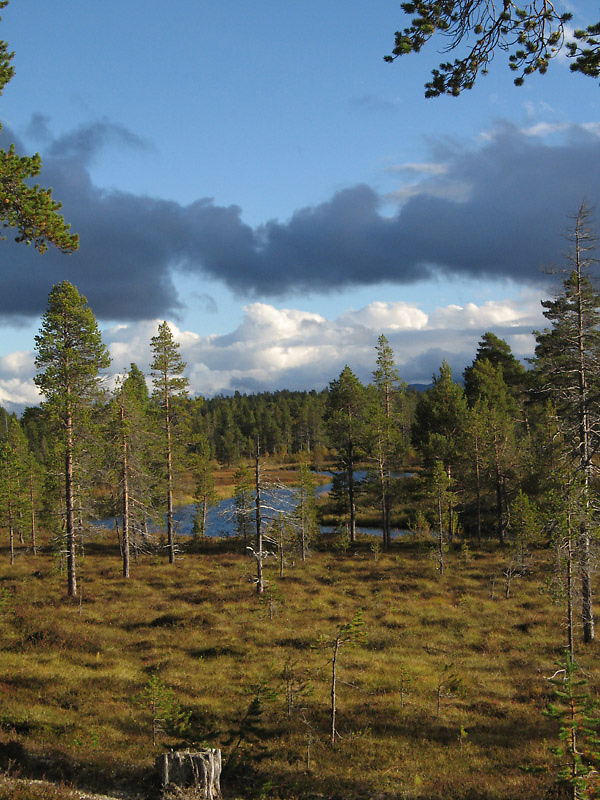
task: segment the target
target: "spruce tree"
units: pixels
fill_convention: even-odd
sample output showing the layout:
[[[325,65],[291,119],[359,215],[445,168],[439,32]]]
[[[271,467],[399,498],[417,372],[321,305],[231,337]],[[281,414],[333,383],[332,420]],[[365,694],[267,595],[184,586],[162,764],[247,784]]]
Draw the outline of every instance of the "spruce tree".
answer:
[[[80,295],[76,287],[65,281],[53,287],[49,295],[48,306],[43,316],[40,332],[35,338],[37,353],[35,364],[38,371],[34,381],[46,399],[45,407],[60,427],[62,443],[64,450],[65,478],[64,507],[67,551],[68,597],[77,597],[75,554],[75,496],[74,473],[75,433],[82,424],[97,394],[100,381],[99,370],[109,367],[110,359],[93,314],[84,296]]]

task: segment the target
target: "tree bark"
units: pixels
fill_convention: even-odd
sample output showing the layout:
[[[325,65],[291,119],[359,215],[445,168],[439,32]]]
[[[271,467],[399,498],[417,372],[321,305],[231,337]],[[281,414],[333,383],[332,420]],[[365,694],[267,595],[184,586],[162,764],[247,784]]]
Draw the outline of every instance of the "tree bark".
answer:
[[[65,480],[67,560],[68,586],[68,596],[74,599],[77,595],[74,523],[74,496],[73,473],[73,421],[71,411],[69,408],[66,415]]]
[[[157,758],[155,763],[163,790],[170,786],[175,786],[183,788],[192,788],[196,790],[195,796],[202,797],[206,800],[218,800],[222,797],[220,784],[221,768],[221,749],[205,749],[200,751],[190,751],[165,753]],[[197,794],[199,790],[202,794]]]
[[[263,565],[263,554],[262,550],[263,546],[261,506],[261,494],[260,463],[259,459],[260,453],[259,445],[257,441],[255,464],[255,500],[256,522],[256,548],[257,576],[256,589],[258,595],[264,592]]]
[[[122,464],[123,496],[123,544],[122,548],[123,554],[123,577],[130,578],[130,549],[129,520],[129,487],[128,442],[126,433],[123,429],[122,450],[123,459]],[[124,409],[121,405],[121,422],[124,426]]]

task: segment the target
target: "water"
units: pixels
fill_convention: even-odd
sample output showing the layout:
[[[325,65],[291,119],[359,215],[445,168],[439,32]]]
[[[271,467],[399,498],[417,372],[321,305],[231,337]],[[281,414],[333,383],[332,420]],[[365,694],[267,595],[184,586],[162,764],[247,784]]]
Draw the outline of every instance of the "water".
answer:
[[[226,537],[235,535],[235,505],[233,497],[221,501],[207,510],[205,536],[210,537]],[[196,508],[193,503],[175,508],[173,517],[175,532],[181,535],[192,535]],[[293,510],[294,502],[294,489],[282,487],[265,494],[265,505],[274,507],[284,513]],[[367,527],[357,526],[357,533],[381,537],[382,533],[380,529]],[[316,486],[316,495],[321,496],[331,490],[332,482]],[[104,519],[97,522],[98,526],[114,528],[114,519]],[[363,470],[355,471],[355,479],[357,483],[363,481],[368,473]],[[405,535],[408,531],[401,529],[394,529],[391,533],[392,538]],[[335,529],[331,526],[321,526],[321,533],[332,533]],[[166,529],[166,520],[164,526],[152,526],[150,530],[157,531]],[[254,520],[253,515],[248,529],[251,535],[254,531]],[[402,475],[408,475],[413,473],[402,473]],[[269,515],[265,511],[265,518]]]

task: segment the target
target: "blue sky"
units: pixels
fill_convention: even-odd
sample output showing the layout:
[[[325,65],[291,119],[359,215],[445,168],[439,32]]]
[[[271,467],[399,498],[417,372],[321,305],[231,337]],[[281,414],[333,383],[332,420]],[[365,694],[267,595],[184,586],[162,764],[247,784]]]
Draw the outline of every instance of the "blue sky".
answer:
[[[3,11],[0,34],[15,51],[16,75],[0,99],[4,142],[16,141],[22,152],[40,151],[44,160],[41,185],[51,185],[83,242],[79,254],[69,257],[4,243],[7,282],[0,302],[3,330],[0,348],[0,403],[13,409],[36,402],[33,374],[33,339],[52,283],[68,278],[89,298],[119,371],[133,361],[146,370],[149,340],[159,320],[168,319],[181,343],[193,391],[202,394],[284,388],[323,388],[347,363],[366,381],[373,366],[375,343],[383,331],[393,346],[404,379],[427,382],[445,357],[457,373],[473,358],[479,336],[489,328],[506,338],[521,357],[532,351],[531,329],[543,325],[538,301],[552,290],[540,266],[561,263],[565,244],[560,237],[583,198],[596,203],[600,176],[600,94],[596,81],[569,73],[567,61],[556,60],[545,77],[533,76],[518,90],[500,53],[487,77],[460,98],[424,99],[422,86],[439,59],[435,46],[389,66],[382,57],[392,49],[394,31],[406,23],[396,0],[281,3],[259,0],[246,8],[238,2],[107,0],[103,3],[15,0]],[[576,16],[575,26],[594,21]]]

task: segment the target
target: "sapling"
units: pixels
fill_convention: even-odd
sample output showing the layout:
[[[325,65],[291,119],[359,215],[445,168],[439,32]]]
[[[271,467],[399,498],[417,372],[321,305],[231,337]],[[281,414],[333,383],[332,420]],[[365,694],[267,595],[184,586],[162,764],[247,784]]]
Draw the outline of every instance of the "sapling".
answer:
[[[137,704],[149,710],[151,715],[152,739],[154,748],[157,743],[158,734],[164,732],[171,734],[184,735],[188,732],[191,712],[183,710],[176,698],[173,689],[167,686],[155,672],[146,685],[135,698]]]
[[[445,664],[438,676],[436,689],[437,709],[437,715],[439,718],[443,698],[450,698],[458,696],[463,696],[465,693],[465,688],[462,676],[457,673],[454,663]]]
[[[232,734],[231,741],[232,746],[224,768],[231,768],[235,763],[240,748],[243,742],[252,740],[259,741],[265,737],[261,725],[266,703],[274,700],[277,696],[276,690],[269,686],[267,682],[262,681],[251,688],[252,696],[249,704],[244,714],[237,725]]]
[[[297,669],[298,661],[293,661],[288,660],[285,665],[281,673],[281,677],[284,681],[287,713],[288,720],[291,720],[293,713],[297,711],[305,712],[304,702],[313,692],[313,688],[312,681],[306,670]]]
[[[321,645],[332,650],[331,697],[330,724],[330,740],[333,747],[338,736],[336,725],[337,700],[336,693],[338,677],[337,672],[339,655],[341,648],[355,646],[366,642],[366,634],[364,630],[364,622],[362,609],[358,609],[350,621],[340,626],[333,638],[321,640]]]
[[[410,686],[412,682],[412,678],[407,671],[406,667],[401,666],[399,670],[399,686],[400,692],[401,708],[404,708],[405,704],[405,697],[409,690]]]
[[[559,668],[549,680],[552,684],[555,701],[549,704],[545,715],[559,722],[559,745],[551,749],[558,760],[559,768],[556,782],[568,787],[571,800],[585,800],[599,795],[592,788],[593,782],[598,789],[598,769],[600,769],[600,750],[598,704],[584,688],[588,684],[585,679],[575,677],[578,668],[570,652],[566,649],[564,659],[558,663]]]

